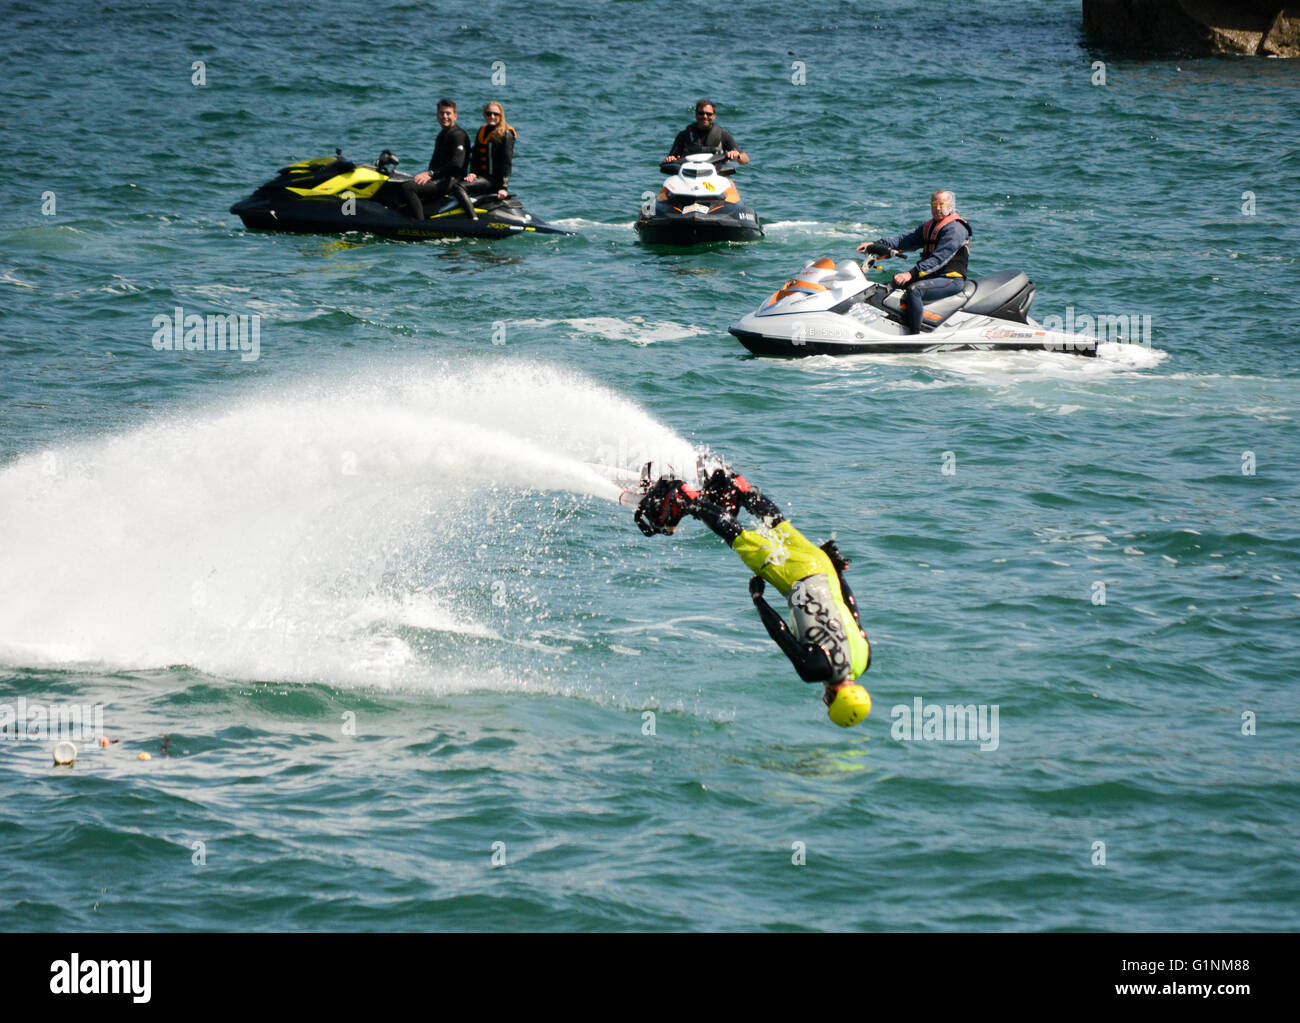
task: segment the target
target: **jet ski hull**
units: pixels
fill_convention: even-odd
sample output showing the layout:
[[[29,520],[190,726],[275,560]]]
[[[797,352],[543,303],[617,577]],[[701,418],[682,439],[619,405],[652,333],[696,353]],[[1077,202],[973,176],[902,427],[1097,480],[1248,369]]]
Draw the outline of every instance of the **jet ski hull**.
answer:
[[[744,204],[736,187],[730,180],[735,169],[722,169],[728,158],[720,154],[690,154],[677,163],[665,162],[659,169],[670,176],[656,196],[642,204],[635,227],[642,242],[651,245],[685,247],[699,244],[754,241],[763,237],[763,227],[756,211]]]
[[[737,325],[728,329],[746,349],[758,356],[778,358],[802,358],[821,355],[839,356],[869,354],[934,354],[979,351],[1026,351],[1063,352],[1094,357],[1098,355],[1096,339],[1078,337],[1069,341],[1044,339],[1041,328],[1027,326],[1022,330],[1001,327],[986,329],[986,333],[1001,335],[966,339],[955,337],[940,338],[933,335],[903,335],[898,337],[855,341],[828,341],[769,335],[742,329]]]
[[[523,213],[521,207],[492,209],[476,206],[477,221],[472,220],[461,210],[434,214],[423,220],[416,220],[373,200],[356,199],[354,213],[344,214],[341,201],[335,198],[311,198],[263,197],[255,194],[229,208],[251,229],[299,233],[331,233],[362,232],[404,240],[420,240],[450,237],[496,238],[520,234],[573,234]]]
[[[299,233],[333,233],[364,232],[399,239],[416,240],[454,236],[497,237],[528,233],[573,234],[534,217],[512,195],[503,200],[493,194],[476,197],[473,204],[477,219],[467,215],[453,196],[445,196],[436,202],[423,204],[427,214],[421,221],[410,216],[403,188],[410,177],[393,173],[398,159],[386,149],[373,166],[359,165],[340,156],[303,160],[280,169],[277,177],[229,208],[248,228]]]
[[[658,245],[683,246],[720,242],[746,242],[761,239],[765,235],[756,212],[745,210],[723,216],[700,213],[683,214],[672,211],[665,213],[657,211],[653,216],[640,216],[635,226],[643,243]]]

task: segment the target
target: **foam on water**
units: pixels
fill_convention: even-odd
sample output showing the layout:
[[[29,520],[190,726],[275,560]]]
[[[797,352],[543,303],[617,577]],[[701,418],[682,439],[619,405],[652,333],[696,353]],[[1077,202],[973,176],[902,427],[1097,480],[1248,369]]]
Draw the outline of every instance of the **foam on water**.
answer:
[[[472,684],[413,646],[410,630],[493,639],[493,631],[432,590],[417,567],[464,556],[485,517],[523,492],[552,491],[616,501],[621,489],[585,463],[629,465],[642,456],[691,461],[691,446],[619,395],[575,375],[516,362],[465,369],[417,366],[254,397],[234,407],[166,414],[127,432],[22,456],[0,470],[0,576],[7,582],[0,604],[0,659],[16,665],[142,668],[183,664],[235,678],[425,685],[444,690]],[[508,671],[475,670],[472,685],[512,685]]]
[[[963,351],[921,354],[885,354],[863,353],[838,356],[818,356],[788,361],[791,367],[806,370],[823,370],[834,365],[859,366],[871,364],[922,367],[931,370],[945,370],[962,377],[982,379],[986,382],[1045,379],[1086,379],[1154,368],[1167,357],[1167,352],[1138,345],[1103,342],[1096,358],[1056,352],[1009,351],[1005,352]],[[912,386],[905,380],[900,386]],[[939,386],[936,381],[925,386]]]
[[[879,234],[879,230],[863,223],[827,222],[794,220],[770,222],[764,225],[765,232],[785,240],[801,238],[834,240],[849,239],[860,241]]]
[[[640,316],[633,316],[628,319],[613,317],[596,317],[556,319],[528,319],[512,321],[514,325],[532,328],[544,328],[560,324],[568,329],[573,336],[594,335],[614,340],[625,340],[644,347],[660,341],[678,340],[710,333],[708,329],[697,326],[680,324],[669,321],[649,321]]]

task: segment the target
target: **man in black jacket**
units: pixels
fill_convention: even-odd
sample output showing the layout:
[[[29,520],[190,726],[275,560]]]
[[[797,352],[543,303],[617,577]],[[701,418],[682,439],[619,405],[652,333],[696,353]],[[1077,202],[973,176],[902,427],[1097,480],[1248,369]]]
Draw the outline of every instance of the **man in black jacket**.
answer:
[[[473,218],[473,208],[467,196],[457,187],[464,176],[469,156],[469,141],[467,133],[456,125],[457,115],[456,103],[449,99],[441,99],[437,107],[437,117],[442,129],[437,138],[427,171],[422,172],[409,181],[402,183],[403,192],[412,218],[424,220],[423,198],[439,198],[454,191],[467,213]]]
[[[907,287],[906,308],[910,334],[921,334],[925,303],[960,292],[965,284],[969,253],[973,232],[968,222],[957,214],[953,193],[947,190],[939,190],[932,195],[931,204],[932,217],[912,231],[895,237],[862,244],[857,247],[858,252],[885,256],[892,250],[921,250],[921,257],[912,269],[895,274],[892,281],[896,287]],[[932,313],[930,319],[937,322],[940,318]]]
[[[663,162],[674,162],[688,155],[721,152],[729,158],[743,165],[750,162],[748,155],[740,150],[733,137],[715,122],[715,104],[705,99],[699,99],[695,107],[696,121],[677,135],[669,154]]]

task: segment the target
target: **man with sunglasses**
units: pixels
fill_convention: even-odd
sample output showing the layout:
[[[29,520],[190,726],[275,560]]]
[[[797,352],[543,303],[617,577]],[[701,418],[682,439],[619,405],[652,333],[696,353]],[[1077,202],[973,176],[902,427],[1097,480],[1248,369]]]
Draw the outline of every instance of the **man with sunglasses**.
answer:
[[[474,216],[472,203],[458,186],[465,173],[469,157],[470,143],[467,133],[457,125],[457,110],[455,102],[449,99],[441,99],[437,106],[437,118],[442,127],[427,169],[401,185],[404,192],[410,216],[418,220],[424,220],[423,200],[455,193],[467,215]]]
[[[968,223],[956,213],[955,196],[950,191],[941,190],[934,193],[931,200],[931,218],[909,233],[894,238],[859,244],[857,251],[864,254],[887,255],[892,250],[922,249],[921,257],[912,269],[894,275],[893,282],[896,287],[908,287],[906,299],[909,333],[921,334],[925,303],[960,292],[964,286],[973,231]]]
[[[663,162],[674,162],[688,155],[721,153],[742,165],[750,163],[750,159],[746,153],[740,150],[733,137],[715,122],[715,104],[705,99],[699,99],[695,105],[696,121],[677,135],[669,154]]]

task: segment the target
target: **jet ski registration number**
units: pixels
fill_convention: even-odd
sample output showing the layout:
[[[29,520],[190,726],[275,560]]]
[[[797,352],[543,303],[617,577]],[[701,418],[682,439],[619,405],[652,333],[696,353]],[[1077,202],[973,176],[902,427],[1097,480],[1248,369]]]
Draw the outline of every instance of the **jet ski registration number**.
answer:
[[[810,340],[822,339],[827,340],[851,340],[850,331],[842,327],[834,326],[806,326],[800,325],[795,328],[792,335],[792,343],[798,345]]]

